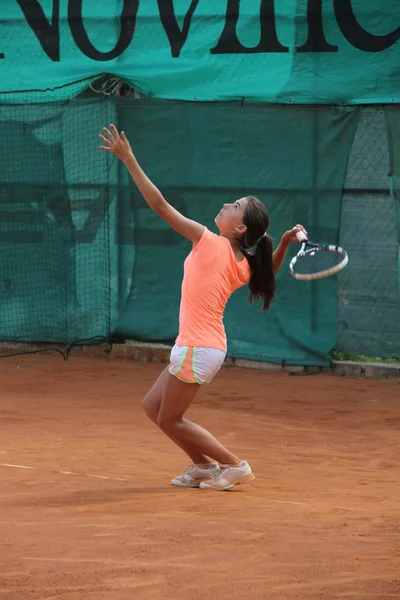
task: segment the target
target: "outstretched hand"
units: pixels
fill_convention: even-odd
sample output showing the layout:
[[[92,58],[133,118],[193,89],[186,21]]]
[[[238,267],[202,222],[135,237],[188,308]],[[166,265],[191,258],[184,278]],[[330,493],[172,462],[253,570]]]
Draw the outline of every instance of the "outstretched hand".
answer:
[[[113,154],[122,161],[133,155],[131,147],[124,133],[124,132],[119,133],[115,126],[112,124],[110,124],[111,131],[104,126],[103,129],[105,135],[99,134],[99,138],[105,143],[105,146],[99,146],[100,149],[104,150]]]
[[[287,243],[296,242],[294,243],[299,243],[299,241],[297,237],[297,233],[300,231],[304,233],[304,235],[308,237],[307,231],[306,230],[302,225],[298,224],[290,230],[286,231],[283,236],[283,237]]]

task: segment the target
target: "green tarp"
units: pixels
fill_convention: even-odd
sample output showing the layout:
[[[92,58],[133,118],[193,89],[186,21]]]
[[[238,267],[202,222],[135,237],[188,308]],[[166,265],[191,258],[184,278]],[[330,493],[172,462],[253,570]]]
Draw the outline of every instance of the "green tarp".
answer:
[[[109,154],[99,152],[97,135],[102,125],[112,121],[126,132],[142,166],[171,203],[187,215],[215,229],[212,221],[223,203],[251,193],[261,197],[271,213],[271,234],[277,244],[282,233],[299,221],[307,226],[311,238],[332,243],[339,240],[342,189],[349,155],[359,116],[359,109],[322,107],[310,108],[224,103],[194,103],[125,99],[106,101],[100,98],[63,104],[0,106],[0,131],[3,140],[0,165],[2,197],[0,221],[0,249],[3,259],[0,264],[0,339],[70,341],[117,332],[132,339],[173,341],[177,333],[180,286],[184,259],[191,246],[150,211],[123,167]],[[225,319],[231,355],[261,360],[305,364],[325,364],[337,338],[337,282],[335,278],[312,282],[299,282],[290,277],[286,263],[278,276],[277,300],[268,314],[259,312],[258,305],[248,306],[246,289],[236,293],[229,303]]]
[[[73,90],[65,89],[65,97],[84,89],[90,80],[104,72],[115,74],[145,94],[157,98],[196,100],[228,100],[244,98],[253,101],[280,103],[389,103],[400,100],[399,40],[400,36],[400,4],[397,0],[232,0],[110,0],[106,2],[73,0],[3,0],[0,45],[0,93],[24,90],[48,90],[74,82]],[[11,98],[30,102],[29,97],[15,95]],[[54,99],[50,93],[41,95],[41,99]]]

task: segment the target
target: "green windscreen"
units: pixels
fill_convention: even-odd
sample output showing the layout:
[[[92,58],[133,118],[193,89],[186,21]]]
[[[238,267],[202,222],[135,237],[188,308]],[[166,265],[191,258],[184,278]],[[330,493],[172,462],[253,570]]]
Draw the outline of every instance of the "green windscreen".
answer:
[[[300,221],[306,223],[311,238],[334,243],[338,240],[341,209],[341,193],[350,149],[357,123],[357,111],[352,109],[274,107],[255,105],[177,103],[142,101],[135,103],[118,103],[119,123],[131,140],[140,162],[150,177],[158,183],[169,201],[191,218],[215,228],[212,221],[222,205],[248,194],[258,195],[267,205],[271,218],[270,233],[277,244],[284,231]],[[230,353],[239,357],[273,361],[326,363],[328,352],[336,343],[337,282],[335,278],[300,284],[291,277],[286,266],[278,275],[277,299],[267,316],[257,306],[247,307],[247,289],[237,292],[229,303],[225,318]],[[190,251],[190,244],[175,234],[150,211],[132,186],[131,201],[136,210],[135,227],[136,260],[133,272],[131,294],[118,322],[118,330],[140,339],[173,339],[177,331],[180,286],[184,256]],[[123,169],[120,181],[129,185],[128,175]]]
[[[104,73],[111,73],[151,98],[193,101],[223,101],[242,100],[265,103],[288,104],[368,104],[399,102],[400,76],[399,68],[400,8],[398,0],[228,0],[93,0],[61,2],[57,0],[2,0],[2,34],[0,42],[0,93],[12,93],[10,101],[27,101],[24,94],[15,92],[43,90],[42,101],[52,100],[51,90],[57,87],[60,95],[66,92],[66,84],[73,85],[76,94],[85,89],[89,82]]]
[[[290,276],[287,263],[297,247],[292,247],[277,280],[276,302],[268,313],[261,313],[257,304],[248,306],[246,288],[234,293],[225,313],[229,355],[265,361],[325,365],[333,348],[391,356],[400,354],[398,287],[398,235],[394,207],[398,206],[397,144],[399,123],[397,110],[388,111],[386,121],[381,109],[287,106],[240,103],[192,103],[145,99],[96,97],[64,102],[21,104],[0,104],[1,159],[0,252],[0,336],[1,340],[67,342],[105,338],[116,333],[128,339],[172,342],[177,334],[180,291],[184,258],[190,250],[190,243],[171,230],[145,203],[125,169],[114,157],[98,150],[98,134],[102,126],[112,122],[125,131],[144,170],[177,210],[217,231],[213,221],[222,204],[252,193],[265,202],[271,217],[270,233],[277,245],[283,232],[300,221],[307,227],[311,240],[341,244],[349,251],[350,263],[341,276],[313,282],[298,282]],[[388,178],[388,134],[392,132],[393,176]],[[383,161],[377,142],[378,136],[387,156]]]

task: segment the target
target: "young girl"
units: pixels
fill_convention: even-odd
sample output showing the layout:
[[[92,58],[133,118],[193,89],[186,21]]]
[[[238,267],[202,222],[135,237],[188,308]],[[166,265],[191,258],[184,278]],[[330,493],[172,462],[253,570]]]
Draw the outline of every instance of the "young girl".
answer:
[[[214,220],[221,235],[212,234],[205,226],[185,217],[169,204],[141,169],[123,132],[119,133],[113,124],[109,129],[103,127],[104,135],[99,136],[105,145],[100,148],[113,154],[123,162],[149,206],[174,229],[193,243],[193,248],[185,262],[180,311],[179,334],[171,353],[170,363],[144,398],[143,407],[150,419],[189,456],[192,463],[182,475],[171,480],[173,485],[206,489],[226,490],[251,481],[255,478],[248,463],[230,452],[207,431],[184,417],[200,386],[211,381],[223,364],[227,350],[223,318],[224,308],[231,294],[242,286],[249,284],[249,300],[262,299],[262,310],[267,310],[273,301],[275,289],[275,274],[283,263],[289,244],[297,241],[296,233],[304,228],[298,225],[284,234],[277,249],[273,252],[271,239],[267,235],[269,217],[265,206],[257,199],[251,196],[242,198],[231,204],[225,204]]]

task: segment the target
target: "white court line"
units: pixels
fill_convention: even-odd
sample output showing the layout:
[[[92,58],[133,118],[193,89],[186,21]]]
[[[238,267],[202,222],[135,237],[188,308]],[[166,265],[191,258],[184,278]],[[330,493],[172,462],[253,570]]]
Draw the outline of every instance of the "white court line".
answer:
[[[282,504],[290,504],[300,506],[310,506],[308,503],[291,501],[280,500],[272,499],[266,499],[267,501],[271,501]]]
[[[0,463],[0,466],[12,468],[29,469],[35,470],[35,468],[33,467],[28,466],[11,464],[5,463]]]
[[[81,476],[95,478],[110,480],[129,481],[127,478],[125,478],[110,476],[99,475],[84,473],[79,474],[79,473],[68,471],[59,471],[49,470],[49,471],[57,474],[61,474],[75,476]],[[0,467],[11,468],[29,469],[30,470],[44,471],[46,469],[38,469],[34,467],[22,465],[18,465],[6,463],[0,463]]]
[[[302,502],[285,500],[272,499],[272,498],[256,496],[250,496],[258,500],[262,500],[266,502],[271,502],[273,503],[284,504],[307,507],[315,509],[338,509],[350,511],[355,512],[365,512],[365,510],[361,508],[357,508],[347,507],[339,505],[322,504],[320,503],[314,504]]]
[[[274,502],[276,503],[283,504],[287,504],[301,506],[312,507],[317,508],[340,509],[350,511],[355,511],[359,512],[360,510],[361,509],[340,506],[336,505],[316,504],[311,504],[300,502],[290,501],[286,501],[274,499],[265,498],[266,501]]]
[[[339,509],[354,512],[366,512],[361,508],[354,508],[336,505],[318,504],[313,504],[302,502],[285,500],[281,500],[264,497],[254,496],[250,496],[250,498],[257,499],[261,499],[266,502],[299,506],[322,509]],[[112,476],[107,476],[84,473],[80,474],[75,472],[67,471],[50,471],[54,473],[67,475],[89,477],[110,480],[124,481],[126,482],[131,481],[127,478],[124,478]],[[21,465],[17,465],[5,463],[0,463],[0,467],[17,468],[35,470],[41,470],[34,467]]]

